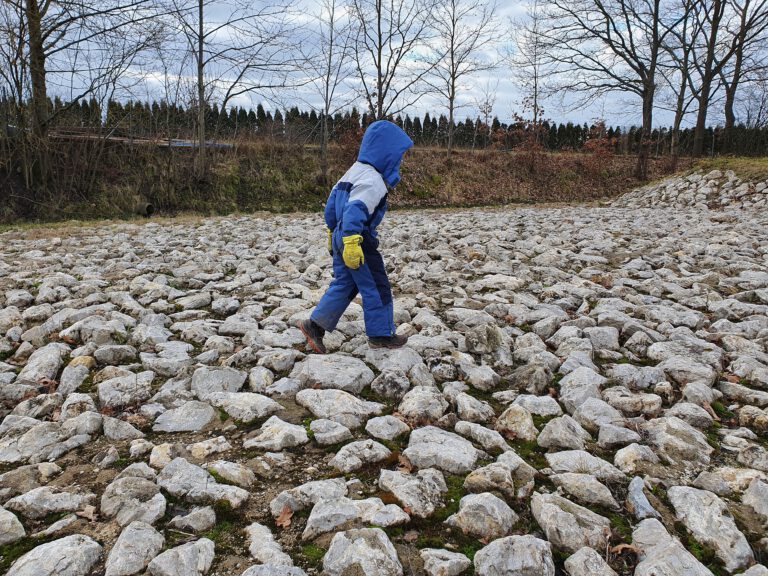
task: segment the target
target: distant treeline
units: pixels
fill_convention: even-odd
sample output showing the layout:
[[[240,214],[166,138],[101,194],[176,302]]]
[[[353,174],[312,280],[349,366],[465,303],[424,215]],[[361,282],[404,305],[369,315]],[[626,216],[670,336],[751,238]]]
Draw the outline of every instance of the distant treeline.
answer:
[[[455,124],[454,145],[463,148],[513,149],[522,145],[530,145],[532,131],[538,132],[537,144],[549,151],[605,150],[618,154],[639,154],[642,133],[639,127],[607,127],[601,123],[594,124],[562,123],[546,120],[534,129],[530,122],[522,121],[503,123],[496,117],[486,120],[469,118]],[[197,115],[194,109],[164,102],[110,101],[105,114],[96,99],[66,103],[57,98],[49,101],[52,120],[50,128],[56,130],[81,130],[95,133],[140,138],[195,139]],[[213,141],[248,141],[269,138],[296,144],[316,144],[320,143],[322,116],[315,111],[305,111],[295,107],[285,110],[266,110],[260,103],[256,109],[239,107],[220,109],[215,104],[206,108],[206,132]],[[743,125],[735,125],[732,142],[725,142],[725,132],[719,127],[709,127],[706,132],[705,149],[707,155],[717,155],[727,150],[729,154],[743,156],[768,156],[768,128],[748,128]],[[448,121],[445,115],[425,113],[424,118],[398,115],[389,119],[402,127],[418,146],[443,147],[447,145]],[[331,141],[344,143],[359,138],[363,128],[373,121],[373,117],[353,109],[329,117]],[[658,157],[670,154],[672,129],[663,127],[652,130],[651,153]],[[680,130],[679,145],[681,155],[690,156],[693,152],[693,128]],[[6,126],[14,115],[11,102],[0,99],[0,118]]]

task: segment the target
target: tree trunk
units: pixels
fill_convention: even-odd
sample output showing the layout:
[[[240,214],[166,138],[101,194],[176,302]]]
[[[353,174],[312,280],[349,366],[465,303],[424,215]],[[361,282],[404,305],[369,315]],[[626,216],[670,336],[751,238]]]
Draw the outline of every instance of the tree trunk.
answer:
[[[198,138],[199,154],[198,169],[201,176],[205,174],[206,154],[206,115],[204,73],[204,24],[203,20],[204,14],[204,0],[198,0],[198,43],[197,66],[198,115]]]
[[[448,130],[448,136],[447,157],[450,163],[452,157],[454,134],[454,110],[455,100],[453,94],[449,99],[449,107]]]
[[[636,167],[636,178],[641,181],[647,180],[648,176],[648,165],[650,153],[650,140],[652,132],[653,110],[655,92],[655,88],[653,78],[649,78],[646,82],[643,96],[642,113],[642,123],[640,149]]]
[[[726,98],[725,97],[724,111],[725,121],[723,134],[724,148],[726,152],[732,152],[734,140],[735,114],[734,108],[736,94],[740,80],[742,69],[743,52],[740,48],[735,55],[736,59],[732,78],[730,83],[724,82]]]
[[[46,68],[44,47],[41,26],[41,14],[37,0],[27,0],[25,13],[29,34],[29,68],[31,83],[31,112],[32,118],[31,133],[33,140],[31,148],[34,150],[32,162],[33,166],[31,172],[34,183],[38,185],[44,183],[47,177],[47,143],[48,121],[49,116],[46,81]]]
[[[710,22],[711,29],[706,46],[707,52],[698,100],[699,106],[694,134],[693,152],[694,156],[703,156],[707,114],[710,101],[712,80],[716,73],[714,69],[715,52],[717,45],[719,29],[725,6],[724,0],[713,0]]]
[[[324,185],[328,185],[328,171],[329,173],[328,150],[329,137],[328,130],[328,112],[324,113],[321,125],[321,130],[322,134],[321,139],[320,160],[323,184]]]
[[[697,115],[697,119],[694,132],[693,151],[694,156],[699,157],[703,155],[704,149],[704,143],[706,127],[706,122],[710,96],[711,82],[709,78],[705,78],[702,84],[700,94],[698,100],[699,105]]]

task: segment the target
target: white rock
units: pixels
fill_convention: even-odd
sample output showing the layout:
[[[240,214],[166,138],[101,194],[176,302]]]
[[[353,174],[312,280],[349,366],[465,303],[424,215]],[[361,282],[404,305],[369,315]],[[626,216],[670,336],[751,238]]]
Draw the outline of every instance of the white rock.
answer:
[[[323,560],[323,572],[329,576],[339,576],[353,572],[362,576],[402,576],[403,568],[398,558],[395,548],[380,528],[351,530],[337,533],[333,538],[329,548]]]
[[[745,537],[738,529],[724,502],[716,495],[710,492],[683,486],[673,486],[666,492],[674,508],[677,519],[683,523],[694,538],[699,542],[715,551],[716,555],[723,561],[726,569],[730,572],[746,568],[754,562],[754,555]]]
[[[251,438],[246,439],[243,445],[246,448],[254,448],[271,451],[279,451],[308,443],[309,439],[305,427],[285,422],[276,416],[271,416],[261,427],[258,434]]]
[[[215,545],[211,540],[203,538],[194,542],[190,542],[165,551],[151,561],[148,567],[148,573],[154,576],[202,576],[208,573],[214,559]]]
[[[36,547],[13,563],[6,576],[87,576],[95,566],[102,554],[102,547],[88,536],[77,534],[59,539]]]
[[[550,543],[530,535],[511,536],[494,541],[477,552],[474,559],[475,573],[479,576],[555,576],[555,570]]]
[[[474,469],[480,453],[470,442],[457,435],[432,426],[426,426],[415,430],[411,433],[408,446],[403,453],[417,468],[437,468],[445,472],[456,474],[466,473]]]
[[[135,521],[125,527],[118,537],[107,558],[105,576],[128,576],[142,572],[148,565],[152,559],[160,553],[165,543],[165,538],[150,525],[139,521]]]

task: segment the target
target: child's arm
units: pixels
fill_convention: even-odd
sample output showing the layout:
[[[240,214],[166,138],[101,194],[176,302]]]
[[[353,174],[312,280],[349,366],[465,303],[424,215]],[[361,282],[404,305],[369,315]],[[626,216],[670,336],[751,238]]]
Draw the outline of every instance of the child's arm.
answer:
[[[354,186],[350,192],[349,198],[344,210],[342,226],[342,237],[361,235],[370,217],[387,192],[386,186],[382,183],[362,182]]]
[[[335,185],[329,197],[325,206],[324,215],[326,224],[329,230],[333,231],[337,227],[336,212],[336,195],[337,191]]]

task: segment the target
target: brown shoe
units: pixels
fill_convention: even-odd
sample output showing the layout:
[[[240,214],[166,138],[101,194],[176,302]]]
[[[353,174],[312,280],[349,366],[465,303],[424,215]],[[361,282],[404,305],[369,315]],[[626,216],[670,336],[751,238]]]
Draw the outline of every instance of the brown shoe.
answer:
[[[403,347],[408,342],[408,337],[401,335],[394,335],[389,337],[370,337],[368,340],[370,349],[376,349],[383,348],[394,349]]]
[[[299,328],[305,336],[311,349],[316,353],[321,354],[326,354],[327,351],[323,343],[323,338],[325,330],[310,319],[308,319],[299,323]]]

